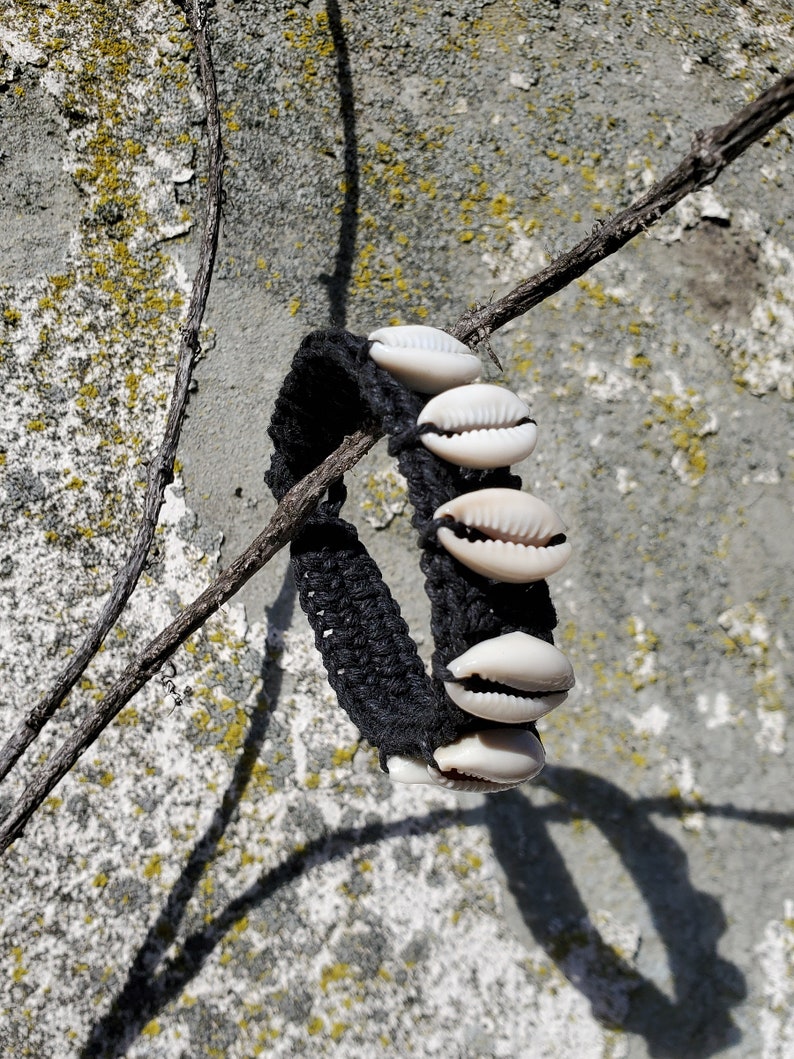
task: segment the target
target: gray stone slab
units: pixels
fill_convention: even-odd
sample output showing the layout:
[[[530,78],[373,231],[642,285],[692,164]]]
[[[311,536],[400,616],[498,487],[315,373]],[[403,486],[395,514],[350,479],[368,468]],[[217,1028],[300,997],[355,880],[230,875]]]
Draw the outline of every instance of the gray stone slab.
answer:
[[[540,724],[549,764],[535,785],[487,798],[391,784],[334,701],[281,555],[187,645],[82,758],[2,861],[0,1042],[5,1056],[436,1056],[786,1059],[794,1048],[794,895],[790,763],[794,285],[790,118],[702,192],[571,287],[494,336],[507,384],[529,400],[541,434],[537,450],[520,468],[527,489],[550,501],[568,524],[576,556],[550,583],[560,618],[557,641],[576,666],[577,690]],[[145,642],[262,528],[274,505],[264,486],[269,412],[295,349],[306,332],[335,322],[361,334],[392,321],[450,325],[467,305],[500,295],[618,211],[681,159],[695,130],[722,121],[793,65],[790,5],[561,3],[242,3],[209,10],[227,156],[224,221],[203,349],[155,554],[121,623],[73,696],[0,792],[3,807]],[[131,539],[147,465],[161,432],[201,223],[205,168],[199,96],[188,37],[177,8],[151,2],[49,7],[13,0],[0,16],[0,346],[5,417],[0,472],[3,736],[52,680],[96,611]],[[382,445],[349,475],[348,510],[386,575],[426,658],[433,648],[405,492]]]

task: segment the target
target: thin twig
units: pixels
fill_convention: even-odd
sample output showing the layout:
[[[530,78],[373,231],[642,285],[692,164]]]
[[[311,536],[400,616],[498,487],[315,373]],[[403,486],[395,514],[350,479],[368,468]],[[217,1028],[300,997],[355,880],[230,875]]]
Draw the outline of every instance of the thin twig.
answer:
[[[356,463],[379,439],[375,428],[353,435],[283,499],[267,528],[226,571],[134,660],[108,694],[50,760],[39,769],[7,817],[0,823],[0,853],[22,833],[26,822],[100,732],[147,681],[156,673],[177,647],[293,537],[329,484]],[[788,75],[752,104],[739,112],[724,125],[696,135],[692,152],[666,177],[653,186],[647,194],[566,255],[496,303],[462,315],[453,332],[462,339],[479,340],[558,291],[658,219],[689,192],[709,185],[720,171],[794,109],[794,75]]]
[[[88,747],[124,706],[161,668],[165,661],[291,539],[310,515],[330,485],[359,461],[381,436],[373,429],[359,431],[349,437],[321,464],[286,494],[263,532],[171,624],[149,643],[133,662],[129,664],[116,684],[45,764],[39,768],[9,814],[0,825],[0,854],[21,833],[27,820]]]
[[[164,433],[160,446],[148,469],[148,478],[141,519],[127,560],[115,575],[111,592],[94,624],[50,689],[30,711],[0,751],[0,781],[4,778],[61,704],[80,678],[119,617],[136,586],[154,536],[167,485],[172,481],[175,456],[185,412],[192,373],[200,348],[199,333],[209,292],[218,239],[222,190],[223,151],[215,80],[202,5],[194,0],[183,8],[192,33],[197,55],[207,114],[208,164],[207,204],[197,272],[195,276],[186,321],[182,328],[174,385]]]
[[[579,244],[496,302],[463,312],[450,332],[464,342],[481,342],[498,329],[564,288],[599,262],[614,253],[634,237],[648,228],[688,194],[710,185],[723,169],[794,110],[794,72],[787,75],[724,124],[694,134],[690,152],[675,169],[652,186],[647,193],[619,214],[606,222]]]

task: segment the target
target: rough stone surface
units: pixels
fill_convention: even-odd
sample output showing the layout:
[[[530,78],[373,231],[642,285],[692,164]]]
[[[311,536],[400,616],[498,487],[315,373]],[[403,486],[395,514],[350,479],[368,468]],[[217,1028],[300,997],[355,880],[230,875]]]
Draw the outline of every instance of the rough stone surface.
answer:
[[[541,724],[550,764],[534,786],[488,799],[391,784],[334,703],[280,557],[195,638],[88,751],[0,863],[3,1056],[402,1056],[785,1059],[794,1053],[794,900],[790,732],[794,469],[794,180],[791,119],[646,235],[494,338],[509,384],[530,402],[541,431],[537,452],[520,468],[527,488],[553,503],[570,528],[576,557],[551,584],[560,616],[558,641],[577,669],[577,691]],[[631,200],[684,154],[694,130],[719,122],[793,66],[791,4],[573,2],[218,2],[210,11],[227,157],[224,225],[197,383],[153,558],[124,617],[69,702],[0,791],[0,811],[138,649],[258,531],[274,505],[263,487],[269,410],[301,335],[332,320],[361,334],[392,321],[450,325],[468,304],[502,293]],[[202,216],[205,169],[201,101],[189,38],[175,4],[10,0],[0,15],[0,345],[4,424],[0,447],[2,735],[50,683],[93,618],[131,539],[147,464],[162,429]],[[353,513],[427,655],[432,647],[402,482],[379,449],[350,475]]]

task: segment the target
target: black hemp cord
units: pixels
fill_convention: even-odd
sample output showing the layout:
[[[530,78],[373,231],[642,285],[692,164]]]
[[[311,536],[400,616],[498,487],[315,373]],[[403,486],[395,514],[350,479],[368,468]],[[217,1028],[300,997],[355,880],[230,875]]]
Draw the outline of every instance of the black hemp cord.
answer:
[[[437,541],[433,512],[442,504],[466,492],[489,487],[521,488],[521,480],[506,468],[490,471],[462,469],[431,454],[420,441],[415,421],[428,397],[408,390],[370,359],[368,340],[337,329],[312,333],[303,340],[276,403],[269,431],[275,450],[265,480],[278,500],[356,429],[376,424],[389,438],[389,454],[396,456],[407,483],[422,552],[421,565],[431,606],[431,628],[435,643],[432,678],[428,677],[406,624],[377,566],[359,539],[355,527],[339,517],[347,495],[343,479],[338,479],[291,545],[291,559],[300,602],[315,633],[315,639],[337,699],[367,741],[378,748],[383,771],[389,756],[400,754],[434,763],[434,750],[472,732],[500,725],[470,716],[449,700],[442,685],[448,663],[478,642],[519,629],[550,642],[557,618],[545,580],[521,586],[496,582],[472,572],[452,558]],[[533,723],[509,726],[537,731]]]

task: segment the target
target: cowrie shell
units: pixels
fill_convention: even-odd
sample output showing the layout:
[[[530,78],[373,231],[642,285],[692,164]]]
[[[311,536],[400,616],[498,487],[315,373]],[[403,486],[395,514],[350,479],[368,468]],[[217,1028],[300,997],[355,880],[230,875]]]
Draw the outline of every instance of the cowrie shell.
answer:
[[[420,760],[401,755],[393,755],[386,760],[392,781],[411,784],[436,785],[455,792],[494,793],[512,788],[535,777],[544,768],[545,754],[538,738],[526,730],[501,728],[486,730],[465,736],[446,747],[438,748],[434,755],[440,768],[436,768]]]
[[[530,494],[506,488],[492,488],[466,493],[440,506],[433,515],[437,519],[449,518],[483,534],[488,539],[482,540],[458,536],[453,529],[442,526],[437,531],[438,540],[447,551],[460,562],[483,576],[507,583],[527,583],[543,579],[558,571],[568,561],[572,548],[567,541],[549,545],[551,539],[565,533],[565,524],[546,503]]]
[[[508,789],[534,778],[544,768],[545,754],[539,739],[532,733],[523,729],[498,728],[488,729],[464,736],[453,743],[435,750],[434,756],[439,769],[428,766],[428,772],[434,783],[452,790],[493,792]]]
[[[479,358],[471,354],[468,347],[443,330],[422,325],[383,327],[367,335],[371,344],[369,352],[372,359],[405,386],[420,393],[437,394],[445,390],[471,382],[479,376],[481,368]]]
[[[483,469],[511,466],[531,454],[537,441],[537,425],[529,420],[530,410],[518,396],[505,388],[490,384],[477,383],[447,390],[430,400],[417,419],[417,426],[432,424],[439,432],[420,434],[421,442],[434,454],[461,467]]]
[[[499,783],[483,779],[479,779],[472,777],[450,776],[428,765],[427,769],[429,780],[432,785],[439,786],[457,793],[496,793],[511,789],[519,784],[515,782]]]
[[[448,695],[460,708],[477,717],[505,723],[517,723],[537,720],[562,703],[575,682],[573,668],[565,655],[555,646],[524,632],[518,631],[479,642],[446,666],[458,682],[475,676],[514,689],[516,694],[502,690],[474,691],[457,682],[445,681],[444,686]],[[521,695],[521,691],[537,693],[533,696]]]
[[[432,785],[432,781],[429,776],[426,763],[422,760],[408,757],[404,755],[392,755],[387,760],[389,775],[393,781],[406,784],[419,784]]]

